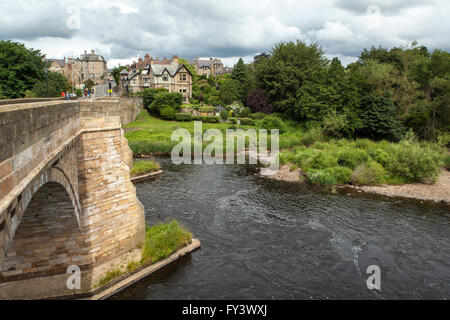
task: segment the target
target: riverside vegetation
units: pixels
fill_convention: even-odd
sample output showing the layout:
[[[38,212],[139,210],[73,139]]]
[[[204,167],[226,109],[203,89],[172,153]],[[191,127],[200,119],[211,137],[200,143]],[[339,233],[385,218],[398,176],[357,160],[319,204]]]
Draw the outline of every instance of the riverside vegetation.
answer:
[[[156,263],[168,257],[177,251],[189,245],[192,241],[192,234],[175,220],[167,223],[163,223],[150,227],[146,227],[146,233],[145,242],[142,249],[142,257],[140,261],[130,262],[126,267],[120,268],[119,267],[109,271],[100,280],[98,286],[103,286],[107,284],[111,281],[120,277],[127,272],[133,272],[141,267]]]

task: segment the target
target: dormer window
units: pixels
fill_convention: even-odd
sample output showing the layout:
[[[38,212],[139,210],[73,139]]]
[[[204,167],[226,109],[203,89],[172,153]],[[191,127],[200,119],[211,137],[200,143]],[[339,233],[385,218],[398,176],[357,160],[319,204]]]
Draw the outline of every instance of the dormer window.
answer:
[[[164,74],[166,75],[163,75],[162,79],[163,77],[163,81],[168,81],[168,75]]]

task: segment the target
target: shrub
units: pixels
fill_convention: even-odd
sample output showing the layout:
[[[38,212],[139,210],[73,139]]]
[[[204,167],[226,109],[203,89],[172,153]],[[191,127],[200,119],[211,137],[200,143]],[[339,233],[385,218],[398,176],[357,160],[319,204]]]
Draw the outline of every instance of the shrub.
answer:
[[[340,151],[338,155],[338,164],[341,166],[348,167],[353,169],[357,167],[359,165],[368,161],[369,157],[369,156],[365,150],[358,149],[349,147],[347,147]]]
[[[241,125],[250,126],[254,126],[254,124],[255,124],[253,120],[249,118],[242,118],[244,119],[240,119],[241,123]]]
[[[267,114],[259,112],[257,113],[251,114],[249,117],[254,120],[260,120],[264,119],[267,115]]]
[[[167,90],[163,88],[159,88],[155,89],[151,88],[149,89],[145,89],[143,92],[143,96],[144,106],[149,112],[149,108],[150,106],[153,102],[156,94],[160,92],[167,92]]]
[[[384,166],[386,166],[388,161],[389,156],[387,152],[382,149],[379,148],[375,150],[370,150],[369,153],[373,160],[374,160]]]
[[[176,108],[174,108],[170,106],[166,106],[161,109],[160,114],[161,118],[167,120],[174,120],[177,113],[175,109]]]
[[[201,113],[208,113],[206,114],[214,113],[215,109],[214,107],[206,106],[202,107],[199,107],[198,111]]]
[[[76,89],[75,92],[77,96],[78,97],[82,97],[83,95],[83,93],[81,89]]]
[[[221,119],[225,121],[227,121],[229,117],[229,112],[226,110],[222,110],[220,114]]]
[[[259,126],[263,129],[267,129],[270,133],[270,130],[274,129],[278,129],[280,133],[281,134],[287,131],[287,127],[286,125],[280,118],[272,116],[268,116],[261,121],[261,125]]]
[[[385,169],[378,163],[372,160],[371,160],[366,163],[360,164],[355,170],[352,176],[352,181],[357,184],[362,185],[371,185],[382,184],[385,180],[387,175]]]
[[[237,123],[237,119],[235,118],[230,118],[230,123],[236,125]]]
[[[181,93],[171,93],[163,91],[160,91],[155,94],[154,93],[153,101],[148,108],[150,113],[156,115],[161,115],[161,110],[166,107],[171,107],[175,110],[176,110],[180,109],[183,99],[183,97]]]
[[[324,137],[322,129],[318,127],[316,127],[301,135],[300,140],[301,145],[310,146],[317,142],[320,142],[324,140]]]
[[[269,101],[265,95],[264,91],[260,89],[254,89],[248,96],[246,105],[251,108],[253,112],[261,112],[266,114],[270,114],[273,110],[273,106],[271,102]]]
[[[205,123],[220,123],[220,119],[222,119],[218,116],[194,116],[191,118],[195,121],[201,121]]]
[[[251,114],[251,109],[247,107],[245,108],[243,108],[239,113],[239,117],[246,118],[248,118]]]
[[[434,182],[437,180],[439,173],[439,168],[442,162],[443,158],[439,152],[428,147],[422,147],[416,143],[402,143],[400,144],[391,144],[389,147],[389,158],[386,165],[386,168],[391,175],[402,177],[411,182],[424,182],[422,183]]]
[[[181,113],[177,113],[175,116],[175,120],[178,121],[187,122],[192,121],[192,116],[191,114]]]
[[[340,166],[336,166],[336,167],[326,169],[325,171],[327,172],[332,176],[333,176],[337,183],[341,184],[350,183],[353,172],[354,171],[349,168]]]
[[[328,171],[324,170],[310,170],[307,175],[307,179],[313,184],[315,184],[325,186],[331,186],[336,184],[337,182],[336,180]]]
[[[312,168],[317,169],[324,169],[337,166],[338,162],[336,157],[332,154],[324,151],[320,152],[318,152],[316,156],[314,156],[310,164]]]
[[[445,163],[445,167],[449,172],[450,170],[450,155],[447,155],[444,161]]]

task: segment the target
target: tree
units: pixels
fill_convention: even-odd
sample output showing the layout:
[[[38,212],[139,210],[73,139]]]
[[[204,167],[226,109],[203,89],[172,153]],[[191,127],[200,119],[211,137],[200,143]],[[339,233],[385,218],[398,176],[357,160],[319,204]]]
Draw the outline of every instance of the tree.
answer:
[[[239,84],[240,83],[235,80],[229,79],[230,80],[225,80],[220,83],[220,100],[221,100],[223,104],[228,105],[237,100],[241,100],[239,89]]]
[[[232,72],[231,77],[233,80],[237,81],[239,85],[238,89],[239,93],[239,100],[240,100],[244,103],[249,93],[249,84],[247,68],[242,58],[241,57]]]
[[[111,73],[112,74],[114,79],[116,83],[116,85],[118,85],[120,84],[120,80],[121,76],[120,75],[121,71],[126,70],[127,70],[127,67],[125,66],[114,67]]]
[[[61,96],[61,92],[68,91],[70,86],[66,78],[62,74],[55,72],[48,72],[48,97],[57,97]],[[36,83],[32,90],[35,96],[40,97],[47,97],[47,80],[45,79]]]
[[[395,107],[390,99],[384,97],[380,97],[373,94],[368,94],[362,99],[361,104],[360,115],[363,122],[363,126],[358,132],[360,136],[370,138],[376,140],[380,140],[385,139],[393,141],[399,141],[404,133],[404,128],[400,122],[395,118]]]
[[[269,100],[273,102],[274,107],[274,111],[279,112],[291,117],[295,120],[302,120],[301,113],[295,111],[295,106],[299,97],[298,92],[307,81],[314,81],[313,75],[326,67],[327,63],[323,50],[315,43],[308,45],[299,41],[294,42],[278,43],[273,49],[270,57],[262,60],[256,64],[257,85],[265,92]]]
[[[92,79],[89,79],[85,81],[84,84],[85,89],[89,91],[90,92],[92,92],[92,88],[96,85]]]
[[[159,116],[162,109],[168,107],[170,107],[176,110],[180,109],[183,99],[183,97],[181,93],[171,93],[163,91],[158,91],[155,95],[151,104],[148,109],[151,114]]]
[[[269,114],[273,112],[273,106],[271,102],[269,101],[264,92],[262,89],[254,89],[248,96],[246,105],[251,109],[253,113],[257,113],[259,112]]]
[[[9,98],[21,98],[25,96],[27,90],[31,90],[37,82],[45,78],[44,69],[45,63],[43,60],[43,56],[39,50],[28,49],[22,44],[9,41],[0,41],[0,95]]]

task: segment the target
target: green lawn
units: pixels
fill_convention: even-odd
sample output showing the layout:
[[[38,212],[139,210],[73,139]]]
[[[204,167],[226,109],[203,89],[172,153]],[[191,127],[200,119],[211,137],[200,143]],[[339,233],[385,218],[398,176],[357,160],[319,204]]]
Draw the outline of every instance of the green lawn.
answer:
[[[125,128],[135,128],[139,130],[129,132],[125,135],[129,142],[130,147],[133,151],[135,155],[166,154],[170,154],[172,150],[179,142],[171,142],[172,133],[178,129],[187,129],[193,137],[194,131],[194,122],[180,122],[163,120],[150,116],[145,110],[137,117],[136,121],[124,127]],[[237,127],[227,123],[220,123],[216,124],[202,123],[203,130],[218,129],[225,134],[227,129]],[[239,128],[246,130],[250,128],[256,128],[249,126],[239,126]],[[203,145],[208,145],[208,142]]]

